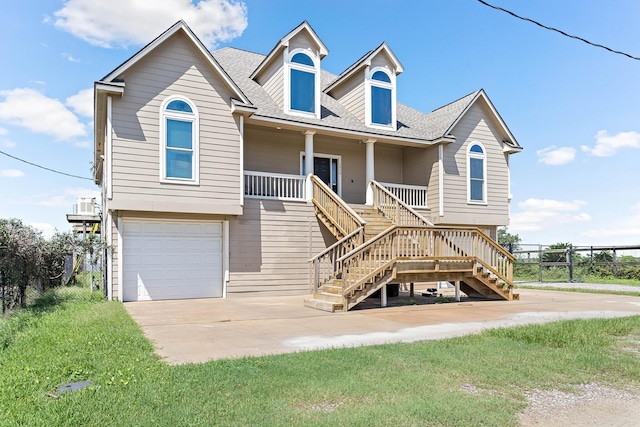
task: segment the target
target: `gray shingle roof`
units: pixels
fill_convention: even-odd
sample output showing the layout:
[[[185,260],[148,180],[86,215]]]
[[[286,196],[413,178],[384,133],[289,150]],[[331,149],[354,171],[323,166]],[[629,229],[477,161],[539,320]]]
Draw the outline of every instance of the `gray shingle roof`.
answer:
[[[396,131],[377,129],[368,127],[351,113],[337,100],[323,92],[321,94],[321,119],[300,117],[288,115],[273,100],[259,84],[249,77],[264,59],[264,55],[233,48],[227,47],[213,52],[213,56],[239,87],[257,109],[255,115],[261,117],[284,120],[297,123],[323,126],[343,130],[359,132],[383,136],[431,141],[444,136],[446,132],[475,97],[478,91],[472,93],[430,113],[426,114],[399,103],[397,105],[397,117],[398,127]],[[321,74],[321,87],[326,88],[337,76],[322,69]]]

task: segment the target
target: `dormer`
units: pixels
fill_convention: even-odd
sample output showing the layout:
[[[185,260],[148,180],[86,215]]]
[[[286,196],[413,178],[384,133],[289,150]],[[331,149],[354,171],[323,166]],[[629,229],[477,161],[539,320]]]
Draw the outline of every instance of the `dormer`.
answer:
[[[383,42],[382,44],[365,55],[341,74],[324,91],[335,98],[368,127],[390,130],[395,130],[397,126],[396,117],[396,76],[403,72],[402,66],[387,44]]]
[[[261,85],[269,95],[283,110],[287,114],[320,119],[321,70],[320,62],[328,53],[327,49],[306,20],[297,27],[280,40],[253,73],[250,77]]]

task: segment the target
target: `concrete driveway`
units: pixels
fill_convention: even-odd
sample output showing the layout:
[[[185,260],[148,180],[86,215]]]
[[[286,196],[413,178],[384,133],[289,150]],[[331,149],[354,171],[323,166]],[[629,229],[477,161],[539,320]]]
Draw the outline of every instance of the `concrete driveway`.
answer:
[[[409,342],[447,338],[479,332],[484,329],[580,318],[606,318],[640,315],[640,297],[519,289],[521,299],[517,301],[476,301],[442,304],[412,305],[356,310],[345,313],[328,313],[303,307],[302,296],[164,301],[137,302],[125,303],[126,309],[154,344],[159,355],[169,364],[198,363],[218,359],[286,353],[336,347],[348,347],[399,342]]]

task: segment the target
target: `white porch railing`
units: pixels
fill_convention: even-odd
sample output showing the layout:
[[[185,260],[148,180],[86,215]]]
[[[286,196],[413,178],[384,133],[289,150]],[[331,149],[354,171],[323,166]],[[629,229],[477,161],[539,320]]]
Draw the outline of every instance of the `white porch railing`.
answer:
[[[404,184],[386,183],[380,182],[380,184],[397,197],[411,207],[416,208],[428,208],[427,203],[427,186],[406,185]]]
[[[244,170],[244,195],[248,198],[257,198],[283,200],[305,200],[305,176],[252,171]]]

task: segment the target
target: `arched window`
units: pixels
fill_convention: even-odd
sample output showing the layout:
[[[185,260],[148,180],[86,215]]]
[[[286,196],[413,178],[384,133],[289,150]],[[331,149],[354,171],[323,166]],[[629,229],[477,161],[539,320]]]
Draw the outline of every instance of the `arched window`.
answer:
[[[298,50],[293,52],[288,63],[289,90],[288,103],[289,111],[316,115],[319,105],[317,98],[318,94],[317,71],[316,65],[312,57],[306,52]]]
[[[192,183],[198,181],[198,151],[199,133],[198,114],[195,105],[187,98],[175,96],[170,96],[162,104],[160,112],[160,124],[161,132],[160,136],[161,168],[161,180],[175,182],[187,182]]]
[[[486,203],[486,153],[484,147],[479,143],[472,143],[469,147],[467,154],[468,193],[468,201],[471,203]]]
[[[380,69],[374,69],[368,81],[368,100],[369,110],[367,120],[369,125],[380,126],[385,126],[394,127],[395,123],[395,98],[393,78],[387,72]]]

